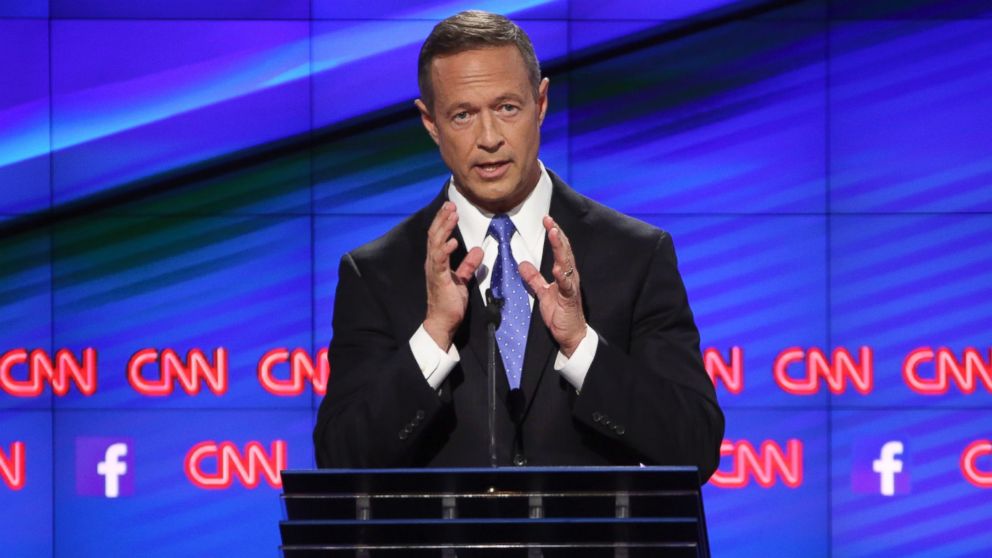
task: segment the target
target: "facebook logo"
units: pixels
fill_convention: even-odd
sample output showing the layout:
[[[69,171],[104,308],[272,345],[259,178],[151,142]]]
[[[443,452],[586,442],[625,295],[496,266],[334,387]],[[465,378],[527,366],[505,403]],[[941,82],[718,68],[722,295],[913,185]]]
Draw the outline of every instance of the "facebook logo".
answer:
[[[97,438],[81,437],[76,439],[76,479],[77,493],[86,496],[98,496],[108,498],[115,498],[134,494],[133,441],[127,438]]]
[[[862,441],[855,444],[852,477],[852,487],[855,492],[864,493],[872,493],[887,497],[910,492],[910,475],[908,469],[908,458],[904,442],[898,440],[884,439],[880,440]]]

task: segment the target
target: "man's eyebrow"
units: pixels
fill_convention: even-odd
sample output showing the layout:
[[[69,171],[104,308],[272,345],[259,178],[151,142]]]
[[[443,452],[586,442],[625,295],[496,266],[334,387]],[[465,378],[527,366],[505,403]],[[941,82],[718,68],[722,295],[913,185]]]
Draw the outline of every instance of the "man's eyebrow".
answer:
[[[519,103],[523,103],[523,98],[518,95],[514,93],[506,93],[501,95],[495,99],[494,104],[499,104],[505,101],[513,101]]]
[[[474,108],[474,105],[466,101],[464,101],[459,103],[446,107],[445,114],[451,114],[465,110],[470,110]]]

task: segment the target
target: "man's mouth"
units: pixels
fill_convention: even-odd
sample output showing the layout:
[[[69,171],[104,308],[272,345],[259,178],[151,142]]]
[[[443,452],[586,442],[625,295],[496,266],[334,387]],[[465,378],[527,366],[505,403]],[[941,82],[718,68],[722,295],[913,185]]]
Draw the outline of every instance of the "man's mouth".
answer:
[[[477,164],[473,167],[482,178],[489,179],[493,179],[501,177],[506,171],[509,165],[509,161],[491,161]]]

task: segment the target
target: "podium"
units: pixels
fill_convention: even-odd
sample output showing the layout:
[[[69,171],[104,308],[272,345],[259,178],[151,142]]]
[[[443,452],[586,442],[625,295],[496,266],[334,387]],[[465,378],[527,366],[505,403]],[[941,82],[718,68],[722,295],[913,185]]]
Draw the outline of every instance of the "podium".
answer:
[[[460,558],[480,556],[563,557],[646,557],[709,558],[709,546],[696,467],[503,467],[459,469],[389,469],[282,471],[284,519],[280,525],[284,558],[349,557],[405,557]]]

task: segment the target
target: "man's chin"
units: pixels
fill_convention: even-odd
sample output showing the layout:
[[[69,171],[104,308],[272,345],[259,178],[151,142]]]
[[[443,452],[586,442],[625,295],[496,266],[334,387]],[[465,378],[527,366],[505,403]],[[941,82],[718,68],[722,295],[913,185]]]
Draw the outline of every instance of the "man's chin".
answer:
[[[501,189],[498,191],[488,191],[482,196],[476,196],[468,200],[478,207],[488,212],[496,214],[505,212],[511,209],[515,204],[512,199],[511,192]]]

